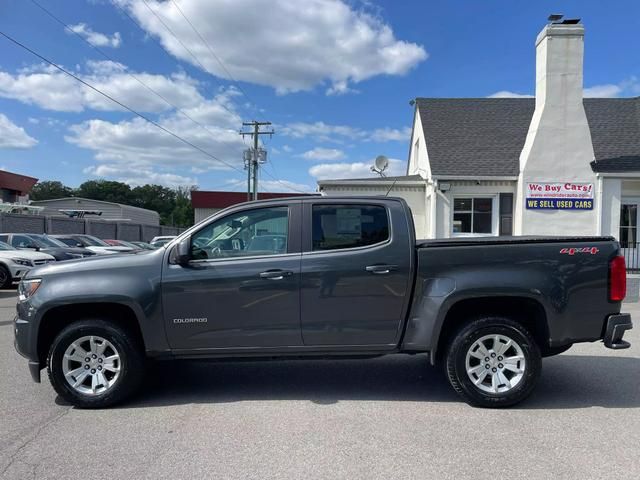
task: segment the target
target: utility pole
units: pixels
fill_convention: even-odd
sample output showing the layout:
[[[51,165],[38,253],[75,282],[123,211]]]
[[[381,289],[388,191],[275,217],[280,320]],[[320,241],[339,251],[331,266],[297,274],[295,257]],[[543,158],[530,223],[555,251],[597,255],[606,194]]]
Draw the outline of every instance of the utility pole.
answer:
[[[259,148],[259,135],[268,135],[272,136],[275,132],[273,130],[263,131],[259,130],[261,126],[269,126],[272,122],[259,122],[254,120],[250,122],[243,122],[243,126],[253,127],[252,131],[239,131],[240,135],[244,137],[248,135],[253,137],[253,147],[244,152],[245,167],[248,171],[247,186],[247,200],[258,200],[258,175],[259,165],[266,162],[266,150]]]

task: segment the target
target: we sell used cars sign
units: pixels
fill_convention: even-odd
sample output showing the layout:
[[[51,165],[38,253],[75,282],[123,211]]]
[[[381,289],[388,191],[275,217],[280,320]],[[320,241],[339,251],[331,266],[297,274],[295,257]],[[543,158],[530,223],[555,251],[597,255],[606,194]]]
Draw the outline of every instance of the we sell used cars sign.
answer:
[[[565,182],[561,183],[526,183],[526,209],[565,210],[593,210],[593,204],[594,192],[593,184],[589,183],[575,183]]]

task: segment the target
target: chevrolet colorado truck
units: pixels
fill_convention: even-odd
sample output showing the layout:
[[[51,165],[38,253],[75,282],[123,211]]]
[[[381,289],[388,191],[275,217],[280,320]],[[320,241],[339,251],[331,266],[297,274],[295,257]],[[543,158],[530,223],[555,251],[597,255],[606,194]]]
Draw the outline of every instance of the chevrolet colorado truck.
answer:
[[[432,364],[442,365],[453,388],[470,405],[504,408],[528,397],[541,373],[541,358],[566,351],[573,343],[601,341],[610,349],[628,348],[622,335],[633,326],[629,314],[620,313],[626,287],[625,263],[616,240],[606,237],[561,238],[497,237],[416,241],[410,208],[402,199],[382,197],[301,197],[240,204],[218,212],[158,250],[49,264],[30,271],[20,284],[15,325],[15,348],[27,358],[32,378],[38,382],[43,367],[59,396],[78,407],[106,407],[127,398],[143,380],[147,359],[298,358],[347,358],[402,354],[426,354]]]

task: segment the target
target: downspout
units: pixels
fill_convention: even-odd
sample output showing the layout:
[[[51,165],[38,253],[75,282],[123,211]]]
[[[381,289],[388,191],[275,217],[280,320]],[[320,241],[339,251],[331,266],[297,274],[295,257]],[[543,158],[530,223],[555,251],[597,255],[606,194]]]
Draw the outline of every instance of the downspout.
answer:
[[[602,201],[603,197],[603,176],[597,175],[598,188],[598,192],[597,203],[598,204],[597,211],[597,235],[602,235],[602,217],[604,213],[603,205]]]
[[[430,207],[430,238],[433,239],[437,238],[437,233],[436,228],[437,224],[436,220],[437,210],[436,205],[438,184],[437,180],[431,182]]]

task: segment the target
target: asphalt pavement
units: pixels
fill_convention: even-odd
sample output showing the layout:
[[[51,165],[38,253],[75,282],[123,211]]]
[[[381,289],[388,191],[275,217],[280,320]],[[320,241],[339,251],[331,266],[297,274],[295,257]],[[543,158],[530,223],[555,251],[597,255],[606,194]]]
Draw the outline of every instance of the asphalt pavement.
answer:
[[[624,305],[639,326],[627,335],[633,347],[622,351],[606,350],[601,343],[578,345],[562,355],[544,360],[542,379],[529,401],[508,410],[488,410],[469,407],[456,397],[439,369],[431,368],[424,356],[396,356],[367,360],[247,362],[165,362],[157,364],[148,374],[143,391],[124,405],[106,410],[79,410],[66,405],[52,390],[44,371],[42,384],[32,383],[25,360],[14,351],[12,325],[16,292],[0,291],[0,478],[5,479],[304,479],[475,479],[493,478],[524,479],[640,479],[640,307],[636,304]]]

